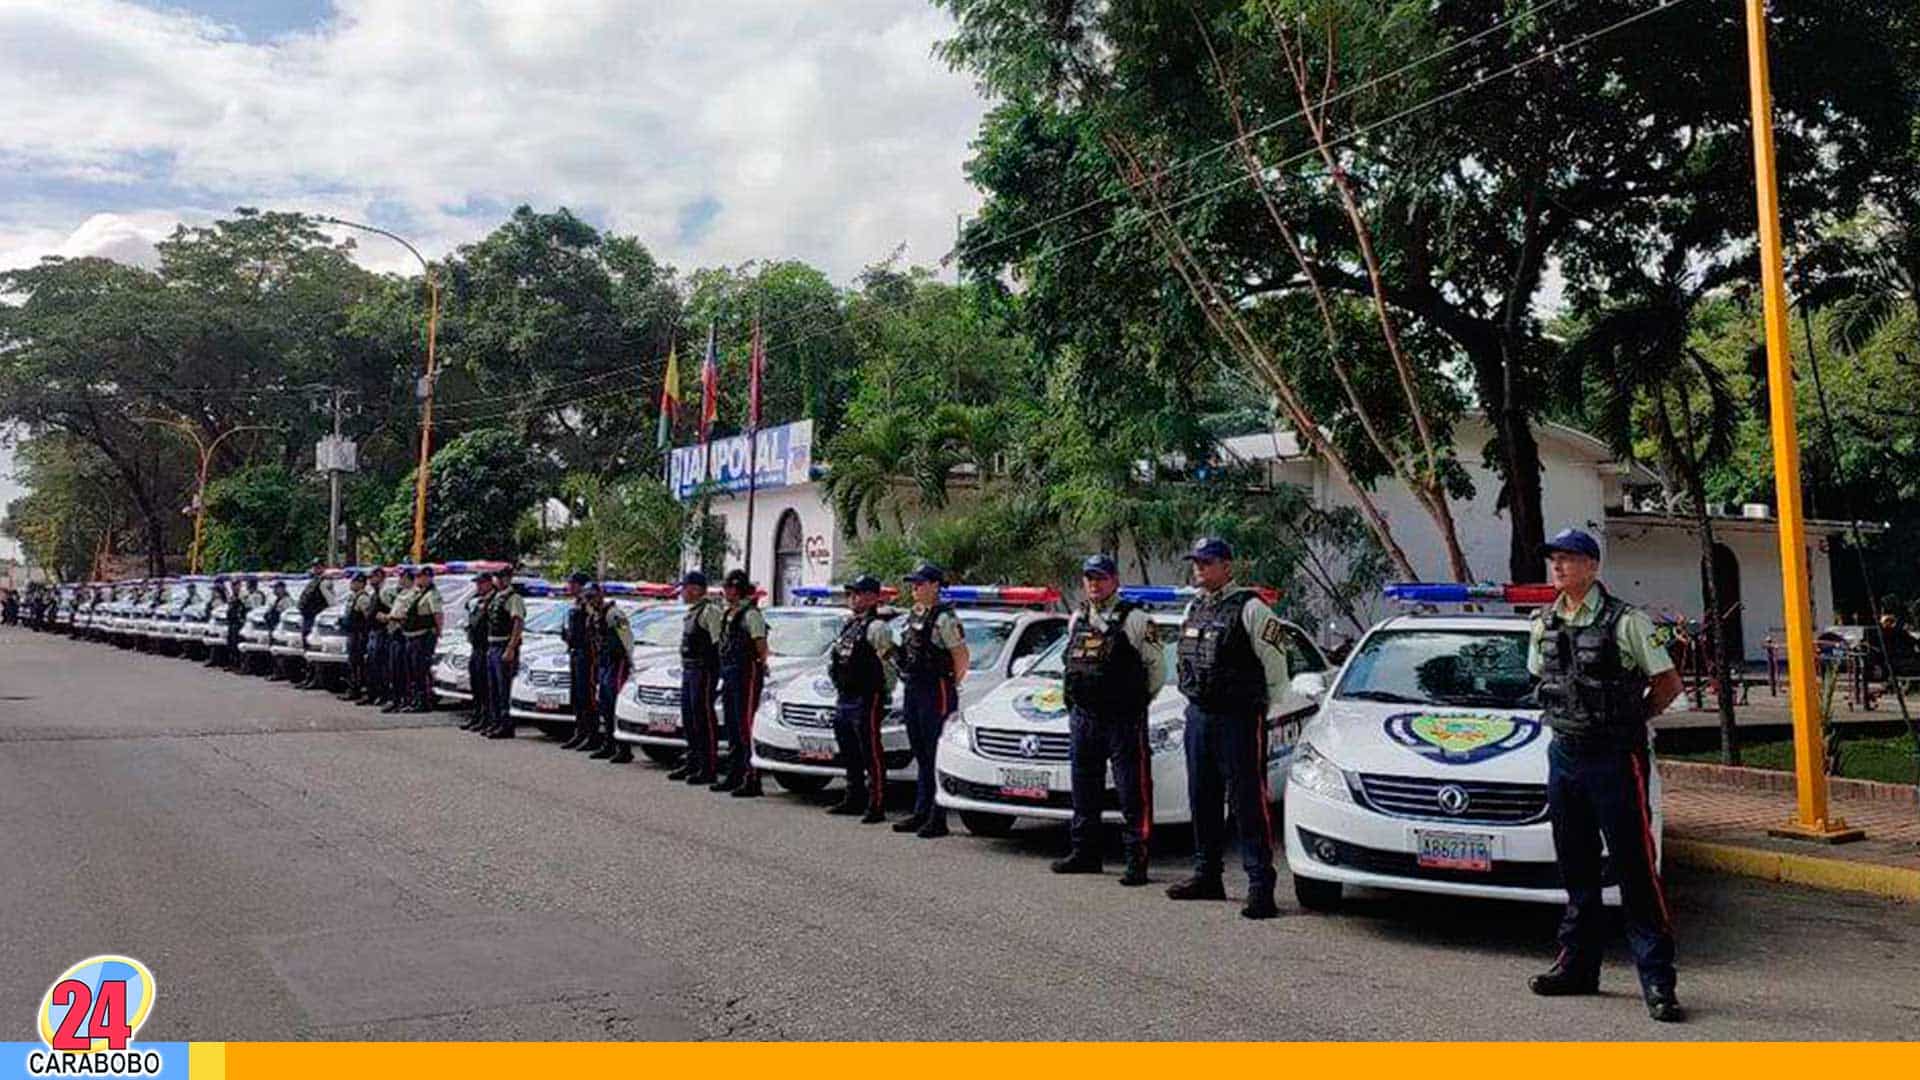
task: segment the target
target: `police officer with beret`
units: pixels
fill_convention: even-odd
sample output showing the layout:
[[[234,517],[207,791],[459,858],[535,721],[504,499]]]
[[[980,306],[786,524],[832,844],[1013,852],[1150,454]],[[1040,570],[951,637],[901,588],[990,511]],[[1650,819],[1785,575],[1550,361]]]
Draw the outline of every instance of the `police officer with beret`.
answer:
[[[1222,860],[1225,837],[1222,803],[1230,799],[1249,891],[1242,917],[1264,919],[1276,917],[1273,825],[1267,781],[1268,709],[1284,700],[1289,681],[1282,624],[1254,590],[1233,581],[1234,553],[1227,541],[1209,536],[1198,541],[1184,558],[1191,563],[1199,595],[1187,608],[1177,648],[1179,687],[1188,700],[1184,738],[1188,775],[1188,793],[1196,847],[1193,876],[1168,887],[1168,897],[1178,900],[1224,899]]]
[[[467,676],[470,699],[470,718],[460,726],[462,730],[479,731],[490,725],[492,720],[488,694],[487,660],[488,648],[488,611],[495,592],[495,578],[491,572],[482,572],[472,577],[473,591],[463,604],[464,630],[468,649]]]
[[[1100,829],[1110,765],[1124,825],[1123,835],[1126,869],[1120,880],[1124,886],[1147,885],[1152,803],[1151,759],[1147,739],[1147,708],[1164,683],[1163,651],[1146,610],[1118,595],[1117,562],[1109,555],[1096,553],[1083,561],[1084,600],[1070,618],[1064,664],[1064,697],[1069,710],[1072,811],[1069,855],[1051,864],[1052,872],[1064,874],[1098,873],[1103,869]]]
[[[708,594],[708,581],[703,571],[691,570],[682,577],[682,596],[687,605],[680,644],[682,730],[688,746],[684,761],[667,775],[670,780],[682,780],[691,785],[713,784],[719,762],[717,724],[714,707],[720,663],[719,642],[723,632],[723,611]]]
[[[945,723],[957,707],[959,689],[969,668],[970,658],[963,628],[951,605],[939,601],[945,573],[932,562],[923,562],[905,578],[911,588],[913,605],[900,632],[897,663],[904,686],[904,719],[916,767],[916,794],[913,815],[893,825],[894,832],[911,832],[922,838],[936,838],[948,835],[945,810],[936,803],[935,755]]]
[[[617,697],[630,672],[633,640],[629,619],[597,581],[587,586],[586,602],[591,615],[589,631],[593,639],[594,674],[593,691],[595,729],[588,743],[578,749],[590,751],[590,757],[613,764],[625,764],[633,761],[632,745],[614,737]]]
[[[363,663],[366,681],[360,696],[355,699],[357,704],[374,705],[383,703],[389,685],[388,660],[388,647],[390,607],[394,592],[384,567],[375,567],[368,576],[367,603],[368,620]]]
[[[569,601],[567,620],[562,626],[561,636],[567,650],[569,665],[569,702],[574,715],[574,732],[560,747],[567,750],[583,748],[592,739],[597,721],[593,700],[594,663],[592,654],[593,642],[590,630],[591,614],[584,591],[592,576],[577,569],[566,578],[565,594]]]
[[[841,800],[828,809],[829,815],[861,815],[863,825],[884,822],[885,769],[881,733],[882,722],[890,706],[896,678],[893,661],[895,645],[887,614],[881,611],[882,585],[875,576],[862,574],[847,584],[846,590],[850,612],[829,653],[829,676],[836,693],[834,728],[840,758],[846,770],[846,790]]]
[[[763,793],[760,779],[751,766],[751,731],[767,673],[768,625],[756,602],[755,589],[746,572],[738,568],[728,571],[723,579],[722,592],[725,603],[719,641],[719,654],[723,731],[729,746],[724,773],[709,789],[728,792],[735,797],[758,797]]]
[[[487,607],[487,696],[492,722],[481,732],[489,739],[512,739],[515,735],[515,725],[509,707],[509,696],[512,680],[517,670],[526,614],[524,600],[512,586],[510,569],[497,571],[495,593]]]
[[[1528,665],[1538,678],[1543,721],[1554,733],[1549,747],[1548,809],[1558,866],[1569,900],[1559,931],[1559,954],[1550,970],[1529,980],[1532,992],[1545,996],[1596,994],[1605,936],[1602,841],[1623,901],[1626,934],[1650,1017],[1666,1023],[1684,1019],[1675,993],[1674,942],[1670,914],[1658,869],[1648,790],[1650,722],[1682,692],[1682,682],[1665,650],[1654,644],[1654,627],[1646,614],[1612,595],[1599,581],[1600,548],[1592,535],[1567,528],[1542,547],[1558,597],[1551,607],[1534,615]]]

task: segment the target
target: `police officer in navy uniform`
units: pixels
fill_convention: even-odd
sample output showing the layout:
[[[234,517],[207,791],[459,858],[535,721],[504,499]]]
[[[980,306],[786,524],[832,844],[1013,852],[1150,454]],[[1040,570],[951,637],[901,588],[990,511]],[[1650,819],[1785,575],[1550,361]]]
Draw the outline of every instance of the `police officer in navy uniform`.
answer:
[[[904,688],[904,719],[916,766],[916,791],[913,815],[893,825],[894,832],[911,832],[922,838],[936,838],[948,835],[945,810],[935,802],[935,756],[946,720],[957,708],[959,690],[971,662],[963,628],[951,605],[939,601],[945,573],[934,563],[922,562],[906,579],[911,588],[913,605],[900,632],[897,661]]]
[[[593,577],[583,571],[575,570],[565,581],[565,594],[569,600],[568,617],[561,630],[561,637],[567,649],[569,665],[569,703],[574,715],[574,732],[561,746],[562,750],[584,749],[592,739],[598,717],[593,701],[593,642],[590,630],[591,614],[583,591]]]
[[[723,730],[729,745],[725,772],[709,789],[728,792],[735,797],[760,797],[762,784],[751,764],[752,727],[767,674],[768,625],[755,600],[755,589],[744,569],[735,568],[724,575],[722,589],[725,602],[719,646],[720,677]]]
[[[722,610],[708,594],[708,581],[703,571],[691,570],[682,579],[682,596],[687,604],[679,651],[682,675],[681,696],[682,730],[688,746],[683,762],[666,776],[699,786],[714,783],[718,762],[718,731],[714,707],[719,673],[719,641],[722,631]]]
[[[1120,880],[1124,886],[1147,885],[1152,803],[1151,759],[1148,744],[1147,719],[1149,705],[1164,683],[1163,651],[1146,610],[1118,595],[1117,563],[1109,554],[1094,554],[1083,561],[1085,600],[1070,618],[1064,664],[1064,695],[1070,718],[1072,811],[1069,855],[1051,864],[1052,872],[1065,874],[1098,873],[1103,869],[1100,828],[1106,799],[1106,781],[1110,766],[1122,816],[1126,869]]]
[[[365,643],[371,620],[366,573],[356,569],[349,574],[349,591],[344,600],[340,627],[346,639],[346,653],[348,669],[347,686],[340,696],[350,701],[357,700],[364,690],[366,676],[365,665]]]
[[[1654,627],[1646,614],[1612,595],[1599,581],[1600,548],[1592,535],[1567,528],[1541,548],[1560,596],[1550,608],[1534,615],[1528,667],[1538,678],[1543,721],[1554,732],[1549,746],[1548,809],[1558,866],[1570,899],[1559,930],[1559,953],[1550,971],[1530,979],[1530,990],[1545,997],[1596,993],[1606,931],[1603,866],[1610,865],[1621,892],[1626,934],[1650,1017],[1666,1023],[1684,1019],[1675,992],[1674,941],[1669,910],[1659,874],[1648,792],[1650,721],[1680,695],[1683,683],[1666,651],[1655,644]]]
[[[863,825],[884,822],[885,768],[880,729],[890,706],[896,677],[893,664],[895,645],[886,614],[881,611],[882,584],[875,576],[862,574],[845,586],[851,610],[829,653],[829,676],[836,693],[834,729],[841,762],[846,770],[846,792],[827,812],[834,815],[860,814]]]
[[[1209,537],[1198,540],[1184,559],[1191,562],[1199,595],[1188,607],[1177,648],[1179,687],[1188,700],[1184,739],[1188,773],[1188,793],[1196,847],[1193,876],[1167,888],[1168,897],[1178,900],[1224,899],[1222,860],[1225,837],[1223,802],[1230,800],[1250,892],[1240,914],[1252,920],[1276,917],[1273,821],[1267,779],[1269,707],[1283,702],[1288,683],[1283,627],[1254,590],[1233,582],[1233,550],[1225,540]]]
[[[239,645],[245,622],[257,593],[256,579],[249,575],[237,582],[225,610],[225,630],[223,664],[231,670],[242,666],[242,657]]]
[[[495,593],[495,578],[491,572],[481,572],[472,578],[473,592],[464,602],[465,627],[464,632],[468,650],[467,676],[470,699],[470,716],[461,726],[462,730],[479,731],[491,725],[491,710],[489,704],[487,666],[489,609]]]
[[[389,683],[387,664],[388,621],[392,594],[385,567],[377,566],[368,574],[367,595],[367,629],[362,662],[365,678],[361,693],[355,699],[356,704],[373,705],[382,703]]]
[[[296,603],[301,617],[301,644],[304,651],[309,636],[318,617],[331,603],[323,585],[324,561],[317,558],[312,561],[308,573],[308,578]],[[319,684],[322,666],[308,663],[300,688],[310,690]]]
[[[487,697],[492,722],[482,729],[482,734],[488,739],[511,739],[515,737],[515,724],[509,708],[510,687],[517,670],[526,614],[524,600],[513,587],[510,569],[502,569],[496,573],[495,592],[488,606],[487,621]]]
[[[595,730],[589,742],[579,749],[591,751],[590,757],[613,764],[626,764],[633,761],[632,745],[614,736],[618,693],[630,674],[633,640],[631,625],[627,616],[605,592],[602,584],[594,582],[586,590],[587,605],[591,615],[589,629],[594,641],[594,677],[593,689]]]
[[[270,583],[271,594],[267,604],[268,613],[266,618],[267,640],[270,646],[272,634],[279,629],[284,613],[293,607],[293,599],[288,595],[284,579],[277,577]],[[288,678],[287,671],[288,662],[284,657],[274,656],[269,650],[267,654],[269,668],[266,678],[270,681],[280,681]]]

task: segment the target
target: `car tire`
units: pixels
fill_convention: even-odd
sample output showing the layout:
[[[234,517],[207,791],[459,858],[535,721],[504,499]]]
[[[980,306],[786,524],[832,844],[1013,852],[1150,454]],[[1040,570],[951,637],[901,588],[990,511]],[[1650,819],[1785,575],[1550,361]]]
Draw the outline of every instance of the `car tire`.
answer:
[[[1294,875],[1292,879],[1296,899],[1302,908],[1310,911],[1326,913],[1338,910],[1342,903],[1343,886],[1340,882],[1320,880]]]
[[[831,781],[832,777],[808,774],[792,774],[781,772],[769,773],[775,783],[785,791],[804,795],[817,793],[825,788]]]
[[[959,812],[959,818],[972,835],[990,838],[1001,838],[1010,834],[1016,822],[1016,817],[994,813],[964,810]]]
[[[676,747],[644,744],[640,744],[640,752],[648,759],[656,763],[665,765],[677,763],[683,754],[682,750]]]

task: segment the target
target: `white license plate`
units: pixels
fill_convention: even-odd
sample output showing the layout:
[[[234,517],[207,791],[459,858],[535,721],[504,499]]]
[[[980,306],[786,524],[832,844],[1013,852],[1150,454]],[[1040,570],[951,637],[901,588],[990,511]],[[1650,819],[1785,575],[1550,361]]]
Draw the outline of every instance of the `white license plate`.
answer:
[[[676,734],[679,730],[679,717],[677,713],[669,710],[659,709],[650,709],[645,712],[646,727],[649,733],[658,734]]]
[[[1045,769],[1000,768],[999,773],[999,790],[1001,794],[1013,797],[1044,799],[1048,796],[1053,778],[1052,770]]]
[[[836,739],[800,735],[797,739],[797,753],[801,759],[811,761],[831,761],[837,756],[838,748]]]
[[[1416,832],[1418,866],[1426,868],[1491,872],[1493,839],[1490,835],[1420,830]]]
[[[547,711],[558,711],[565,708],[568,703],[568,696],[558,691],[544,690],[536,692],[535,704],[538,710]]]

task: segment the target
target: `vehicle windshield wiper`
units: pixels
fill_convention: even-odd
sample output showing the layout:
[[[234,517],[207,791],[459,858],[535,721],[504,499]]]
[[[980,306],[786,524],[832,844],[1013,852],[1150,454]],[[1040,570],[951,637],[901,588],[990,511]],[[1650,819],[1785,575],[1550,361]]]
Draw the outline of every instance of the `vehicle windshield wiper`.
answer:
[[[1430,704],[1424,699],[1413,697],[1386,690],[1364,689],[1341,692],[1340,697],[1349,699],[1398,704]]]

